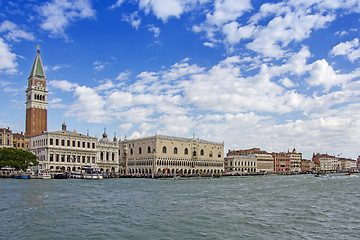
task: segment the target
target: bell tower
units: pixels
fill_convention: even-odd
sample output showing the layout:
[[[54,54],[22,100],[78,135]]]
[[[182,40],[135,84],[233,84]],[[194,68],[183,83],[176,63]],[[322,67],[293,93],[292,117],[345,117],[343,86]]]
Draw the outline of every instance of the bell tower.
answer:
[[[42,132],[47,131],[47,97],[48,91],[46,87],[46,78],[43,67],[40,55],[39,47],[37,47],[37,52],[31,71],[30,75],[28,79],[28,87],[26,90],[26,126],[25,133],[26,137],[31,137],[35,135],[41,134]]]

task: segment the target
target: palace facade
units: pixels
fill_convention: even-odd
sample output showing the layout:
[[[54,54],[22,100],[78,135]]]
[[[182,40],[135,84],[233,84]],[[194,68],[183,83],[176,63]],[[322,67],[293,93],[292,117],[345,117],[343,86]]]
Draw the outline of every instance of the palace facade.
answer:
[[[183,138],[158,135],[155,136],[130,140],[125,140],[120,143],[121,152],[120,165],[120,173],[125,174],[156,175],[172,175],[215,174],[221,174],[224,170],[224,143],[219,143],[211,142],[195,138]]]

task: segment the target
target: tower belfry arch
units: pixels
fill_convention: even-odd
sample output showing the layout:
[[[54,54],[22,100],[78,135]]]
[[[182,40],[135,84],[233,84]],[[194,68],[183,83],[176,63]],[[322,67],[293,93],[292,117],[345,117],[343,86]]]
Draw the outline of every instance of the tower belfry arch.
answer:
[[[37,47],[37,51],[36,55],[30,74],[28,78],[28,86],[26,90],[26,116],[25,133],[26,137],[29,137],[40,134],[45,131],[47,131],[47,106],[48,102],[47,99],[48,91],[46,87],[46,78],[40,55],[39,47]]]

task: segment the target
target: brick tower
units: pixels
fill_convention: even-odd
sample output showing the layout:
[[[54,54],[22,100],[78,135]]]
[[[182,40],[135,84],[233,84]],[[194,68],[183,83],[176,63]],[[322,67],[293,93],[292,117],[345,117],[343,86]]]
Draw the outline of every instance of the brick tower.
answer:
[[[46,87],[46,78],[41,60],[40,55],[39,47],[37,47],[37,52],[28,81],[28,87],[26,90],[26,126],[25,133],[26,137],[31,137],[35,135],[41,134],[42,132],[47,131],[47,95],[48,91]]]

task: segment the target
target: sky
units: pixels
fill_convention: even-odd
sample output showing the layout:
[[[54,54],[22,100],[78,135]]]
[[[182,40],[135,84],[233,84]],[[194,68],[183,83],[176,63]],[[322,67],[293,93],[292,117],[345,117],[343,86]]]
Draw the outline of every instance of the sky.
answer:
[[[222,0],[78,0],[21,1],[0,0],[0,127],[9,127],[15,132],[25,132],[25,92],[29,75],[39,45],[48,85],[48,131],[58,131],[64,120],[69,130],[100,137],[106,128],[107,135],[130,139],[158,134],[189,138],[194,137],[216,142],[224,142],[226,152],[230,149],[245,149],[258,147],[269,152],[295,151],[303,153],[303,157],[311,159],[313,153],[322,153],[356,159],[360,151],[360,0],[300,0],[278,1]]]

